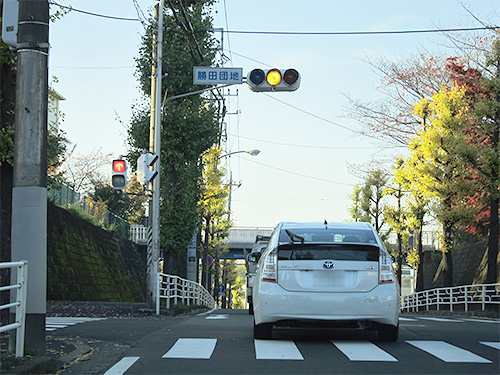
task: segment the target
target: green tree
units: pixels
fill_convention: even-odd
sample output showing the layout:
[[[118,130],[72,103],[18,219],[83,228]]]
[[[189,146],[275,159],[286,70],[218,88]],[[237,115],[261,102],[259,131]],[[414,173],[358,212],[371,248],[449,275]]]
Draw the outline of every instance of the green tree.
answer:
[[[392,196],[396,199],[396,206],[386,206],[384,210],[384,216],[386,224],[397,234],[397,249],[395,257],[396,257],[396,276],[400,286],[401,284],[402,268],[403,259],[405,256],[404,244],[407,244],[409,233],[408,228],[409,230],[408,215],[407,210],[403,206],[404,202],[405,190],[402,181],[394,177],[392,185],[386,188],[385,195]],[[405,162],[401,158],[396,161],[394,168],[396,171],[402,168]]]
[[[218,141],[220,133],[218,121],[221,106],[201,95],[193,95],[182,98],[166,101],[163,110],[161,145],[161,168],[159,176],[161,180],[160,207],[160,233],[161,247],[165,256],[164,271],[182,276],[186,275],[186,249],[199,224],[197,207],[200,190],[199,182],[202,170],[200,155]],[[176,1],[169,1],[164,15],[163,52],[162,69],[168,78],[163,81],[162,93],[167,93],[167,97],[193,92],[201,88],[192,84],[193,66],[214,66],[217,45],[211,32],[212,22],[209,12],[213,0],[201,0],[196,2]],[[139,104],[134,108],[128,137],[130,148],[129,159],[132,163],[144,149],[149,149],[149,109],[147,104]],[[142,41],[136,62],[139,84],[146,98],[150,95],[152,56],[152,47],[154,28],[153,20],[151,20]]]
[[[453,227],[463,219],[465,212],[465,208],[461,199],[467,188],[467,183],[460,177],[465,175],[466,167],[459,156],[465,144],[464,130],[467,126],[467,115],[470,109],[468,105],[464,90],[458,89],[447,90],[443,89],[430,100],[424,98],[415,108],[417,115],[424,119],[424,125],[422,129],[410,144],[410,155],[408,159],[408,180],[417,185],[427,198],[435,202],[433,211],[442,225],[442,236],[441,243],[442,259],[438,273],[442,271],[445,286],[453,286],[453,269],[451,252],[453,243]]]
[[[372,224],[384,240],[387,235],[381,232],[382,228],[385,222],[383,213],[384,211],[384,206],[382,202],[384,196],[384,192],[388,181],[388,177],[382,170],[374,170],[369,172],[363,185],[359,185],[354,188],[353,199],[354,203],[351,209],[351,213],[352,217],[355,221],[368,222]]]
[[[417,268],[417,276],[416,291],[424,291],[424,259],[422,238],[425,216],[427,212],[428,200],[418,184],[412,182],[413,175],[413,171],[407,160],[400,158],[395,171],[394,179],[399,184],[409,193],[407,199],[407,224],[409,229],[413,231],[414,240],[415,244],[414,248],[414,252],[412,251],[408,254],[407,261]]]
[[[202,222],[201,230],[203,235],[202,247],[203,251],[203,274],[202,283],[207,289],[211,289],[208,280],[208,268],[207,259],[208,255],[212,255],[214,262],[212,266],[216,292],[219,284],[219,264],[221,257],[227,250],[227,244],[223,241],[227,237],[230,226],[229,213],[227,207],[229,192],[228,185],[223,183],[225,171],[220,165],[221,146],[214,146],[203,155],[203,162],[204,168],[202,178],[201,198],[199,202],[199,209]]]

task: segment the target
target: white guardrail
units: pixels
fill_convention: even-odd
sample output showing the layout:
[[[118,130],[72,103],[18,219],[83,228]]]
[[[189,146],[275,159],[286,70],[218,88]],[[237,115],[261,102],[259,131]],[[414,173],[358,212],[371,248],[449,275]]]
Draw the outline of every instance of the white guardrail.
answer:
[[[210,294],[202,285],[192,281],[184,279],[178,276],[169,275],[160,273],[159,275],[158,296],[156,306],[156,313],[160,314],[160,302],[162,299],[166,300],[166,308],[170,310],[171,303],[176,304],[180,302],[187,306],[194,305],[201,305],[210,308],[210,309],[215,308],[215,300]]]
[[[0,326],[0,333],[6,332],[12,330],[16,330],[16,357],[24,357],[25,320],[26,306],[26,286],[28,267],[28,261],[20,261],[18,262],[4,262],[0,263],[0,269],[5,269],[10,268],[11,272],[17,268],[17,276],[16,283],[12,284],[13,285],[0,286],[0,292],[9,291],[16,291],[16,297],[14,302],[8,304],[0,305],[0,310],[9,309],[15,307],[15,322],[10,324]],[[11,301],[14,300],[11,292]]]
[[[480,305],[482,311],[488,306],[490,307],[494,305],[500,306],[500,283],[495,284],[482,284],[443,288],[439,288],[415,293],[410,295],[402,296],[400,302],[401,312],[417,312],[422,310],[429,311],[430,309],[439,311],[444,310],[452,311],[459,307],[467,312],[472,305]]]

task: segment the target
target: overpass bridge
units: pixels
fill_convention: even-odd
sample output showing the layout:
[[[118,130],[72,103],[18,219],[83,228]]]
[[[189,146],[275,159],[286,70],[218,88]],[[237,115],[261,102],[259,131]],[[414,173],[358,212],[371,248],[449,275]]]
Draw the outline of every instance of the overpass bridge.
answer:
[[[270,236],[274,228],[266,227],[234,227],[229,229],[229,234],[226,240],[228,247],[228,252],[223,255],[221,259],[233,260],[244,259],[251,250],[255,242],[257,235]],[[437,233],[430,231],[423,231],[423,239],[424,251],[434,251],[439,250],[439,243]],[[141,244],[147,244],[147,227],[139,226],[131,226],[130,233],[130,237],[131,241]],[[397,238],[396,233],[391,233],[388,240],[389,245],[396,246],[397,242]]]

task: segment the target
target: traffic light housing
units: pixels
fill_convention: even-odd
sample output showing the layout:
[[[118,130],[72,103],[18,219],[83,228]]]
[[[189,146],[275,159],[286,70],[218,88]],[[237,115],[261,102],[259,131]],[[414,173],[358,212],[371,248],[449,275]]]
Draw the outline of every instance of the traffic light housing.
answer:
[[[298,71],[294,69],[269,69],[265,70],[258,68],[252,70],[247,76],[247,83],[250,89],[255,92],[287,91],[294,91],[298,89],[300,85],[300,75]]]
[[[112,161],[112,188],[119,190],[124,190],[127,185],[127,165],[125,160],[121,159],[116,159]]]
[[[150,182],[152,182],[154,178],[158,175],[158,171],[154,169],[154,163],[158,160],[158,156],[156,154],[146,153],[140,156],[137,161],[137,179],[141,184],[146,185]]]

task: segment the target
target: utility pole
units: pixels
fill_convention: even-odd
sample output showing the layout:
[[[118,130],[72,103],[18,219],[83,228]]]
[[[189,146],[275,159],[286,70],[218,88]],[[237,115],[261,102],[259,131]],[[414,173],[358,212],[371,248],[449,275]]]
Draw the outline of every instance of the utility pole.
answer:
[[[27,283],[27,294],[25,350],[42,356],[46,353],[45,333],[47,262],[47,117],[48,95],[48,70],[47,66],[49,41],[49,0],[20,0],[17,42],[17,68],[15,126],[14,167],[12,207],[12,223],[11,252],[13,260],[28,260],[30,268]]]
[[[158,176],[152,181],[153,189],[152,198],[149,215],[151,220],[150,224],[152,228],[152,238],[148,243],[147,266],[147,290],[146,303],[148,308],[155,309],[158,295],[158,281],[160,242],[159,229],[159,213],[160,209],[159,200],[161,171],[160,167],[161,159],[161,98],[162,76],[162,62],[163,6],[164,2],[161,0],[155,5],[155,14],[156,32],[153,36],[153,59],[151,81],[151,99],[150,130],[149,151],[157,155],[159,159],[157,160]]]

